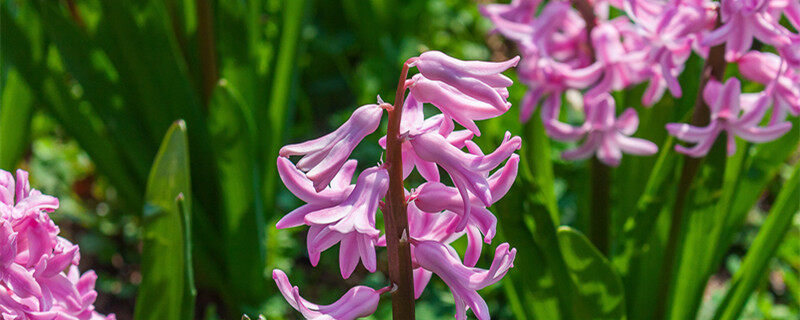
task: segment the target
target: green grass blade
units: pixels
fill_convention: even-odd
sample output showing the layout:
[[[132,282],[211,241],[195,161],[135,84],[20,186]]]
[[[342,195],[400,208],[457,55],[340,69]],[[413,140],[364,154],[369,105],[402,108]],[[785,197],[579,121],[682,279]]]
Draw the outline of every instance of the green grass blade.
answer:
[[[266,226],[261,198],[256,196],[260,190],[260,167],[256,166],[257,154],[255,140],[256,131],[253,119],[248,116],[249,109],[238,94],[224,79],[217,86],[211,96],[208,125],[219,171],[220,187],[226,230],[225,249],[229,275],[228,287],[239,303],[254,306],[262,302],[266,293],[265,263],[264,235]]]
[[[26,151],[30,137],[30,126],[34,108],[34,101],[30,91],[19,75],[17,71],[12,69],[8,74],[5,82],[2,88],[2,95],[0,98],[0,169],[9,171],[13,170]]]
[[[187,277],[192,269],[189,246],[190,230],[186,228],[190,225],[191,197],[191,182],[188,143],[185,124],[180,119],[170,127],[159,150],[151,170],[148,180],[142,221],[143,235],[141,268],[142,278],[137,297],[134,319],[138,320],[155,319],[185,319],[189,310],[194,310],[194,297],[192,281]]]
[[[570,272],[570,276],[576,284],[576,298],[582,300],[581,308],[576,308],[576,319],[626,319],[625,299],[622,282],[619,276],[613,268],[611,264],[602,254],[581,232],[569,227],[563,226],[558,229],[558,238],[566,266]]]
[[[769,263],[775,255],[779,246],[792,224],[791,221],[800,208],[800,163],[793,170],[793,174],[784,184],[764,223],[749,248],[740,268],[733,278],[728,292],[718,307],[714,319],[721,320],[733,320],[738,319],[748,299],[767,272],[767,268]]]

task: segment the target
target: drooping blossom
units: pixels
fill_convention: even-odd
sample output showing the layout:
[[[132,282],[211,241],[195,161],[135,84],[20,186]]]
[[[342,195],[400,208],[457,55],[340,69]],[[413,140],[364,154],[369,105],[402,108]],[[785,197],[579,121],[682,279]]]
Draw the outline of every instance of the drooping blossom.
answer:
[[[507,87],[512,84],[512,80],[500,73],[517,65],[518,57],[502,62],[463,61],[455,59],[435,50],[424,53],[409,65],[417,67],[421,72],[412,78],[408,87],[412,95],[419,101],[423,103],[430,103],[440,109],[444,114],[474,133],[479,136],[481,132],[473,120],[482,120],[496,117],[506,112],[509,108]]]
[[[677,123],[667,123],[667,129],[671,135],[690,143],[696,143],[691,149],[681,145],[676,145],[675,150],[693,157],[700,157],[707,154],[719,134],[725,131],[727,140],[727,155],[733,155],[736,150],[735,136],[745,140],[758,143],[774,140],[791,130],[791,122],[782,122],[771,124],[765,127],[760,127],[759,124],[764,116],[771,101],[770,96],[762,94],[756,99],[745,99],[741,94],[741,85],[738,79],[730,78],[723,85],[714,80],[710,81],[703,93],[703,97],[710,110],[710,123],[704,127],[698,127],[687,124]]]
[[[423,104],[414,97],[412,93],[406,97],[404,104],[400,128],[401,134],[408,135],[416,135],[427,132],[436,131],[444,137],[454,146],[458,148],[463,148],[466,141],[472,138],[474,134],[468,130],[463,130],[453,131],[454,127],[451,119],[448,118],[442,114],[438,114],[427,119],[424,118],[423,108]],[[415,167],[422,177],[429,181],[439,181],[439,173],[438,168],[434,162],[427,161],[423,160],[417,156],[409,141],[403,141],[401,148],[403,167],[403,175],[406,179]],[[379,139],[379,143],[385,150],[386,146],[386,136]]]
[[[780,49],[792,44],[792,34],[779,23],[780,14],[775,15],[772,4],[784,1],[766,0],[721,0],[720,7],[722,25],[708,34],[703,39],[702,44],[706,46],[713,46],[718,44],[725,43],[726,52],[725,57],[727,61],[734,61],[750,49],[754,38],[764,43],[772,45]]]
[[[474,121],[492,118],[504,114],[510,108],[508,88],[513,81],[500,73],[517,64],[518,58],[496,63],[458,60],[437,52],[428,52],[406,61],[405,68],[416,67],[420,73],[399,83],[404,97],[399,126],[377,142],[386,149],[388,138],[399,139],[402,179],[406,179],[415,168],[426,182],[402,195],[392,195],[391,199],[404,198],[407,206],[408,229],[402,231],[399,241],[440,243],[446,245],[466,235],[467,245],[462,266],[467,269],[478,263],[484,243],[490,243],[496,232],[496,217],[487,209],[509,190],[517,174],[519,157],[513,153],[520,148],[521,140],[507,132],[499,147],[488,155],[483,153],[471,139],[481,133]],[[379,104],[359,108],[347,123],[332,133],[321,138],[283,148],[277,160],[278,173],[289,190],[305,203],[282,218],[277,224],[278,229],[308,225],[307,248],[312,265],[317,265],[322,252],[339,242],[339,262],[341,277],[350,278],[360,260],[368,272],[377,272],[375,247],[387,246],[386,236],[381,236],[376,222],[377,210],[389,208],[382,200],[387,194],[390,180],[388,170],[398,163],[396,159],[362,171],[353,186],[350,182],[356,170],[356,160],[347,160],[355,146],[368,134],[376,129],[383,110],[396,111],[378,97]],[[273,276],[287,301],[305,317],[313,319],[352,319],[368,315],[375,311],[380,295],[388,291],[391,286],[378,290],[360,286],[353,288],[338,301],[328,306],[318,306],[300,298],[298,287],[291,287],[285,274],[275,269]],[[437,268],[414,263],[412,273],[415,298],[419,298]],[[482,301],[475,291],[500,279],[511,266],[510,262],[499,267],[483,282],[470,285],[470,301]],[[426,118],[423,111],[426,102],[443,112]],[[455,186],[448,186],[440,181],[439,167],[448,173]],[[290,155],[303,155],[296,165],[289,159]],[[411,262],[416,261],[416,247],[411,245]],[[458,300],[458,314],[464,314],[463,300]],[[474,306],[483,320],[487,311]],[[483,270],[475,269],[475,274],[487,276]],[[467,130],[456,130],[455,123],[462,125]],[[508,244],[500,247],[508,252]],[[383,212],[384,218],[393,212]],[[504,167],[494,170],[505,161]]]
[[[615,103],[612,97],[606,94],[595,101],[586,101],[587,116],[583,125],[579,127],[574,127],[564,124],[550,126],[548,132],[558,140],[567,141],[575,141],[583,139],[580,146],[575,149],[564,151],[561,156],[568,160],[583,159],[595,154],[600,161],[610,166],[618,166],[623,153],[638,155],[650,155],[655,153],[658,149],[656,145],[650,141],[638,138],[630,137],[637,129],[639,121],[635,109],[629,108],[615,119]]]
[[[487,270],[468,267],[462,263],[457,253],[452,247],[435,241],[413,241],[416,262],[423,268],[432,272],[442,279],[449,287],[454,297],[456,308],[456,319],[461,320],[466,319],[466,311],[471,310],[479,320],[486,320],[490,319],[488,306],[477,291],[495,283],[499,281],[513,265],[517,249],[511,249],[506,242],[497,247],[491,267]]]
[[[383,111],[380,105],[374,104],[363,106],[357,109],[345,123],[333,132],[320,138],[297,144],[288,145],[281,148],[279,152],[279,156],[286,157],[296,155],[304,155],[297,163],[297,167],[306,172],[307,177],[314,182],[314,188],[318,191],[323,190],[330,182],[344,164],[353,150],[360,141],[378,128]]]
[[[80,260],[79,247],[59,236],[59,229],[50,218],[48,214],[54,212],[58,207],[58,200],[31,188],[28,179],[28,172],[17,170],[16,179],[9,172],[0,170],[0,313],[4,319],[76,319],[80,320],[115,319],[114,315],[104,316],[96,312],[93,305],[97,295],[94,286],[96,276],[93,271],[88,271],[81,276],[76,268]]]
[[[794,69],[782,62],[779,56],[771,53],[764,53],[756,51],[751,51],[742,56],[738,61],[739,69],[742,75],[751,80],[767,86],[765,94],[770,95],[774,102],[770,124],[774,124],[786,119],[787,113],[796,116],[800,113],[800,71]]]
[[[420,158],[427,161],[435,162],[447,172],[461,195],[464,208],[464,217],[470,216],[469,195],[471,191],[486,207],[492,204],[491,191],[485,173],[495,168],[521,146],[521,139],[517,137],[512,137],[508,134],[501,145],[491,154],[482,156],[466,153],[453,146],[439,134],[431,132],[411,138],[411,143],[415,151]]]
[[[276,269],[273,272],[273,278],[277,285],[281,293],[290,305],[301,313],[306,319],[323,320],[350,320],[368,316],[376,311],[379,303],[380,295],[385,292],[389,291],[392,287],[387,287],[377,290],[364,286],[357,286],[352,288],[337,301],[329,305],[318,305],[310,302],[302,298],[299,293],[299,287],[291,285],[287,276],[283,271]]]

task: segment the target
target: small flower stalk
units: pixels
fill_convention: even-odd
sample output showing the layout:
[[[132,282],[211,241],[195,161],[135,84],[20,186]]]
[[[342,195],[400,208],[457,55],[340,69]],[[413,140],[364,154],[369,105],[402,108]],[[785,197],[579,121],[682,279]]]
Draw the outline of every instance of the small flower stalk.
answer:
[[[685,94],[678,79],[692,53],[707,59],[711,47],[724,45],[726,62],[736,64],[743,78],[762,85],[764,90],[749,93],[733,92],[734,83],[724,94],[732,96],[718,102],[716,90],[723,85],[713,83],[702,92],[708,106],[714,106],[708,127],[700,128],[687,124],[669,124],[666,128],[671,135],[694,146],[676,146],[676,151],[694,157],[703,157],[722,131],[728,132],[728,155],[735,153],[735,136],[755,144],[778,139],[790,129],[787,117],[800,115],[800,5],[798,1],[770,0],[720,0],[665,1],[645,0],[589,1],[585,0],[562,1],[515,0],[508,4],[486,4],[480,10],[495,26],[494,31],[515,42],[521,54],[519,77],[530,89],[521,103],[520,120],[526,123],[539,105],[541,118],[548,135],[556,140],[580,143],[578,147],[561,155],[568,160],[585,158],[593,155],[608,166],[619,166],[622,154],[651,155],[658,151],[654,144],[630,136],[636,133],[635,109],[617,110],[611,93],[646,83],[646,88],[641,98],[642,106],[654,106],[667,92],[675,98]],[[569,91],[582,93],[584,124],[575,126],[562,122],[562,95]],[[615,118],[632,123],[623,128],[613,123]],[[610,13],[611,7],[624,14],[614,17]],[[764,127],[759,126],[767,115],[769,124]],[[779,23],[784,17],[788,23]]]
[[[375,313],[382,294],[392,293],[394,318],[413,318],[413,301],[419,298],[434,274],[449,286],[455,299],[455,319],[465,319],[469,309],[481,320],[491,319],[488,307],[477,291],[499,281],[513,265],[516,250],[505,244],[499,245],[489,270],[476,268],[484,243],[490,244],[496,233],[497,219],[488,208],[505,195],[515,180],[520,159],[515,153],[521,146],[521,139],[508,133],[493,152],[486,154],[471,139],[481,133],[475,121],[498,117],[510,109],[507,87],[513,82],[501,72],[517,65],[519,57],[501,62],[461,61],[437,51],[429,51],[407,61],[402,72],[395,104],[391,106],[378,98],[378,103],[358,108],[347,122],[333,132],[320,138],[282,148],[277,163],[279,175],[286,187],[306,204],[290,212],[277,223],[278,229],[308,225],[307,247],[311,264],[316,265],[326,250],[338,244],[341,278],[348,279],[360,264],[370,273],[378,270],[376,248],[388,247],[389,282],[384,288],[354,287],[331,305],[315,305],[299,296],[299,288],[292,286],[283,270],[273,270],[273,277],[287,302],[307,319],[355,319]],[[385,162],[363,170],[352,184],[357,162],[348,159],[353,149],[368,135],[378,128],[384,111],[389,112],[389,130],[378,142],[386,151]],[[450,243],[466,235],[469,246],[462,259]],[[426,183],[408,190],[403,183],[415,170]],[[425,119],[422,107],[428,103],[442,112]],[[376,222],[379,210],[384,220],[385,232],[380,231]],[[440,169],[448,175],[452,185],[441,182]],[[415,66],[420,72],[408,79],[407,70]],[[291,156],[302,156],[296,163]],[[463,126],[464,130],[456,130],[456,124]]]
[[[9,172],[0,170],[0,313],[3,319],[72,319],[85,320],[116,319],[113,314],[106,316],[95,311],[94,304],[97,294],[94,288],[97,275],[91,270],[81,274],[78,269],[80,258],[79,247],[66,239],[59,236],[59,229],[48,215],[60,207],[57,198],[43,194],[30,186],[27,171],[17,170],[16,178]]]

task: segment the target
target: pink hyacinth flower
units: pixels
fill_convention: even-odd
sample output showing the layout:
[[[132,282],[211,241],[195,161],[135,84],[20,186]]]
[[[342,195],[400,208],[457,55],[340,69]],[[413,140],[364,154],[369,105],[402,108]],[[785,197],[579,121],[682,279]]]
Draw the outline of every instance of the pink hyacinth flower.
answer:
[[[604,93],[623,89],[629,85],[634,83],[640,81],[641,75],[637,68],[643,65],[648,52],[643,50],[639,51],[630,51],[626,49],[622,41],[619,30],[611,23],[607,23],[599,25],[592,30],[592,44],[595,49],[596,59],[603,67],[597,72],[602,72],[602,76],[599,82],[586,93],[587,97],[595,98],[600,96]]]
[[[735,154],[736,148],[735,137],[737,136],[745,140],[758,143],[771,141],[783,135],[791,129],[791,122],[782,122],[762,127],[758,126],[767,110],[771,99],[766,95],[762,95],[751,105],[741,106],[748,101],[740,97],[741,85],[738,79],[731,78],[722,85],[714,79],[704,88],[703,97],[709,106],[711,113],[711,117],[709,125],[705,127],[696,127],[688,124],[674,123],[669,123],[666,127],[670,134],[684,141],[696,143],[694,147],[688,148],[677,144],[675,150],[693,157],[701,157],[707,154],[719,134],[723,131],[727,131],[727,152],[729,156]]]
[[[770,95],[775,103],[773,109],[770,124],[774,124],[786,119],[786,114],[791,114],[797,116],[800,112],[800,73],[790,68],[783,64],[780,57],[771,53],[764,53],[756,51],[751,51],[742,56],[738,61],[739,71],[747,78],[754,81],[768,86],[766,93]]]
[[[635,23],[636,32],[640,34],[646,42],[644,47],[649,50],[646,60],[653,66],[649,68],[650,83],[642,98],[642,103],[648,107],[661,98],[667,88],[674,97],[682,97],[682,91],[677,77],[683,70],[683,66],[691,53],[693,40],[696,34],[704,30],[709,24],[709,16],[705,8],[680,2],[671,3],[663,2],[644,1],[626,1],[626,11]]]
[[[498,109],[508,109],[510,105],[506,100],[508,92],[506,88],[512,85],[513,81],[501,73],[517,64],[520,59],[518,56],[503,62],[465,61],[456,59],[438,51],[428,51],[421,54],[411,65],[416,67],[425,78],[442,82],[462,93],[472,98],[489,104]]]
[[[383,108],[376,104],[362,106],[355,110],[349,119],[341,126],[332,133],[319,138],[301,143],[284,146],[279,151],[279,156],[286,157],[294,155],[304,155],[297,163],[297,167],[305,172],[309,179],[314,182],[314,188],[318,191],[323,190],[330,182],[347,160],[353,150],[363,138],[378,129],[383,112]]]
[[[327,188],[317,192],[313,186],[313,182],[288,159],[283,157],[278,157],[277,162],[278,173],[285,186],[296,196],[307,204],[294,210],[283,217],[276,225],[278,229],[290,228],[300,226],[305,224],[305,215],[312,212],[328,207],[336,205],[344,201],[354,188],[351,184],[351,180],[357,166],[357,160],[348,160],[334,177]]]
[[[412,241],[416,261],[421,267],[434,273],[442,279],[449,287],[454,297],[456,309],[456,320],[467,320],[466,311],[471,310],[479,320],[490,320],[488,307],[477,291],[495,283],[499,281],[513,265],[517,249],[511,249],[507,243],[502,244],[497,247],[494,259],[489,270],[467,267],[460,260],[459,256],[452,247],[435,241]]]
[[[772,0],[721,0],[721,18],[723,25],[706,35],[702,41],[703,46],[713,46],[718,44],[725,43],[726,51],[725,57],[727,61],[734,61],[751,48],[754,38],[780,49],[792,43],[790,32],[780,24],[776,16],[771,13],[770,7]]]
[[[491,190],[485,174],[496,167],[521,147],[521,139],[517,137],[511,137],[507,134],[500,146],[491,154],[483,156],[465,153],[451,144],[443,137],[437,133],[431,132],[410,138],[414,151],[421,159],[437,163],[441,167],[448,173],[462,197],[465,217],[469,216],[471,208],[469,204],[469,193],[471,192],[486,206],[490,206],[492,202]]]
[[[376,311],[380,300],[380,294],[387,292],[392,288],[388,287],[377,290],[364,286],[357,286],[352,288],[337,301],[329,305],[318,305],[310,302],[302,298],[299,294],[299,287],[291,285],[287,276],[283,271],[276,269],[273,272],[273,278],[277,285],[279,290],[286,300],[292,307],[300,312],[304,318],[316,320],[351,320],[368,316]]]
[[[423,103],[417,100],[412,93],[406,97],[401,117],[400,131],[401,135],[416,135],[422,133],[436,130],[449,141],[453,145],[458,148],[463,148],[466,141],[472,138],[474,134],[468,130],[453,131],[454,127],[452,120],[442,114],[438,114],[427,119],[424,118],[423,109]],[[401,152],[403,167],[403,174],[404,178],[408,177],[415,167],[422,177],[429,181],[439,181],[439,173],[438,168],[435,163],[423,160],[416,155],[409,141],[403,141],[401,145]],[[386,136],[379,138],[379,145],[385,149],[386,147]]]
[[[629,137],[638,129],[638,116],[633,108],[628,109],[615,119],[615,103],[611,95],[605,94],[595,102],[587,101],[587,111],[586,120],[582,126],[566,131],[562,128],[551,132],[558,132],[554,135],[564,141],[575,141],[585,136],[582,145],[575,149],[565,151],[561,154],[564,159],[573,160],[587,158],[596,153],[598,159],[609,166],[618,166],[623,152],[636,155],[650,155],[655,153],[658,149],[654,143],[643,139]]]
[[[479,6],[479,9],[483,15],[488,17],[511,22],[522,23],[528,23],[534,20],[534,17],[541,0],[513,0],[508,4],[488,4]]]
[[[321,252],[340,242],[340,269],[342,277],[347,279],[355,269],[360,259],[367,270],[375,273],[376,267],[376,255],[374,247],[381,232],[375,227],[375,218],[379,203],[388,190],[389,177],[386,169],[381,167],[373,167],[365,170],[358,177],[355,187],[345,200],[336,205],[311,212],[305,215],[305,223],[310,226],[307,238],[308,251],[313,265],[318,263]]]
[[[94,282],[83,281],[77,270],[80,259],[79,248],[58,235],[59,229],[47,215],[58,208],[58,199],[45,195],[30,187],[27,171],[17,170],[16,179],[8,172],[0,170],[0,312],[4,319],[76,319],[80,320],[101,319],[115,319],[114,315],[104,316],[94,311],[94,304],[97,294],[94,290]],[[83,275],[88,278],[95,273],[89,271]]]

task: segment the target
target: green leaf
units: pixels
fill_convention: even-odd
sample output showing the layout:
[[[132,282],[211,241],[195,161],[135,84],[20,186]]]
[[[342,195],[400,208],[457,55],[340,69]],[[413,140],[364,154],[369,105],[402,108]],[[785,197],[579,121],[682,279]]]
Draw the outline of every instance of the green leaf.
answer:
[[[769,263],[775,255],[779,246],[792,225],[791,221],[800,208],[800,163],[793,170],[793,174],[784,184],[764,223],[749,248],[740,268],[734,276],[729,289],[725,297],[718,307],[714,319],[721,320],[733,320],[738,319],[749,297],[766,274]]]
[[[737,144],[737,153],[725,160],[725,169],[721,187],[704,187],[708,195],[701,192],[694,193],[695,197],[692,205],[693,211],[689,222],[684,252],[686,258],[682,260],[676,279],[676,285],[672,296],[674,300],[671,312],[671,319],[683,319],[694,316],[700,307],[707,281],[718,268],[736,235],[743,224],[747,213],[755,204],[767,185],[777,174],[778,170],[797,147],[800,140],[800,129],[798,119],[793,119],[793,127],[791,131],[779,139],[768,143],[753,145],[747,144],[740,140]],[[716,165],[704,165],[707,172]],[[700,256],[695,252],[706,252]],[[720,178],[710,177],[715,180]]]
[[[238,94],[227,81],[221,80],[213,92],[210,103],[208,124],[215,156],[219,170],[220,188],[226,228],[226,257],[229,268],[229,282],[227,286],[240,304],[259,305],[266,297],[267,291],[265,273],[265,251],[263,242],[265,231],[264,210],[261,198],[256,196],[260,193],[261,168],[257,164],[257,152],[255,140],[256,130],[252,117],[249,117],[249,109]]]
[[[12,69],[8,74],[5,83],[2,88],[2,95],[0,105],[0,169],[10,171],[14,169],[27,149],[30,137],[30,125],[34,108],[33,98],[30,91],[20,77],[17,71]]]
[[[626,319],[625,298],[622,283],[620,278],[607,259],[591,243],[582,233],[569,227],[563,226],[558,229],[558,238],[565,264],[570,272],[570,276],[576,285],[576,299],[580,299],[582,309],[576,308],[576,317],[580,319]]]
[[[134,318],[138,320],[155,319],[193,319],[195,293],[192,278],[190,213],[191,209],[191,197],[188,141],[184,121],[178,120],[170,127],[158,152],[148,179],[142,220],[143,236],[141,268],[142,278],[137,299]]]

